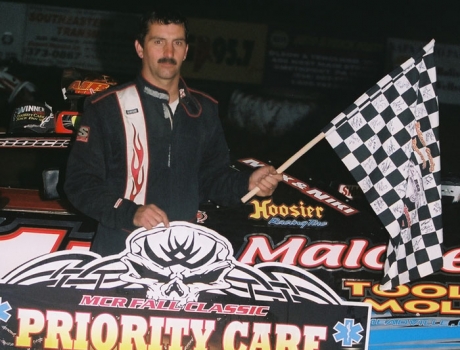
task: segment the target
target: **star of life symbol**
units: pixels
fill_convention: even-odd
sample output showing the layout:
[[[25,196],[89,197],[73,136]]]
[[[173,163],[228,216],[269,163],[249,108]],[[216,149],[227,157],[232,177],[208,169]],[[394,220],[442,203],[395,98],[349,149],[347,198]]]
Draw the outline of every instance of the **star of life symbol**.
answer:
[[[7,322],[8,320],[11,316],[8,312],[11,308],[10,304],[7,302],[2,302],[2,298],[0,296],[0,321]]]
[[[342,347],[350,347],[354,344],[358,344],[363,337],[360,333],[364,330],[360,323],[356,324],[353,319],[345,318],[343,323],[338,321],[334,328],[336,332],[333,336],[336,342],[341,342]]]

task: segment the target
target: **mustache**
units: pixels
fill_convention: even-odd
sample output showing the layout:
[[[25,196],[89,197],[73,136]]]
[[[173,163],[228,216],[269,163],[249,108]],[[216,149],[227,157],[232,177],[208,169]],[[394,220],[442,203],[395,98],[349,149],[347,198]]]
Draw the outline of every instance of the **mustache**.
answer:
[[[167,63],[177,65],[177,61],[173,58],[163,57],[158,60],[158,63]]]

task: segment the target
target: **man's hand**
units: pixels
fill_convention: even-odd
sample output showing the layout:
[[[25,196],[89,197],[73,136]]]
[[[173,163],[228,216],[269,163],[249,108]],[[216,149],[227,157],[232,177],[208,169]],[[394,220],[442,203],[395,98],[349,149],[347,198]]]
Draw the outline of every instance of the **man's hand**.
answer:
[[[147,204],[149,205],[144,205],[138,208],[134,216],[133,224],[138,227],[143,227],[147,229],[151,229],[161,223],[165,224],[165,227],[169,227],[169,220],[165,212],[155,205],[153,204]]]
[[[248,190],[250,191],[256,187],[260,189],[257,193],[257,196],[263,197],[272,195],[278,184],[282,179],[282,174],[278,174],[273,166],[264,166],[255,170],[251,175],[249,179],[249,185]]]

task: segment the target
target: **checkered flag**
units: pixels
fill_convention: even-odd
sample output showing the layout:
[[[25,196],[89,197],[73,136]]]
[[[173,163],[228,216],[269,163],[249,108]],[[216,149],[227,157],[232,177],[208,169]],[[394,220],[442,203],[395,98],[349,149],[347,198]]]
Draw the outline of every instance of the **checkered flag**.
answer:
[[[433,54],[434,39],[423,50],[386,76],[364,94],[322,130],[326,138],[349,170],[365,194],[367,199],[390,235],[382,282],[380,286],[381,290],[388,290],[405,283],[410,282],[440,270],[443,265],[443,257],[442,244],[443,240],[441,196],[440,152],[438,133],[439,124],[438,101],[436,90],[436,71]]]

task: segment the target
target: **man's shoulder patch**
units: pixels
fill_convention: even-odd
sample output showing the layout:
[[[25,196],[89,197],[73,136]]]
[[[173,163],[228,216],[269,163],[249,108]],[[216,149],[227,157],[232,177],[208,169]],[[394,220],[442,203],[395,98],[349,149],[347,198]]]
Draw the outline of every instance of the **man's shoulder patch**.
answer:
[[[78,130],[76,137],[76,141],[84,142],[88,142],[89,136],[90,128],[91,127],[82,125]]]

